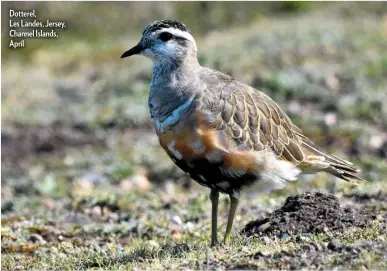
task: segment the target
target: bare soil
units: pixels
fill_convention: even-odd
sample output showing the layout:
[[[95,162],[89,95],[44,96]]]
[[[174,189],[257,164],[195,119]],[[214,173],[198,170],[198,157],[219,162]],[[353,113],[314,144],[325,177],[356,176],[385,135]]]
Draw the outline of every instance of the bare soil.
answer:
[[[333,195],[319,192],[306,192],[302,194],[288,197],[284,205],[279,209],[274,212],[268,217],[264,218],[260,218],[247,224],[242,232],[247,236],[256,234],[280,237],[286,235],[292,235],[302,233],[309,233],[316,234],[321,233],[345,231],[348,227],[358,227],[362,228],[370,224],[370,222],[376,219],[378,212],[373,212],[367,208],[357,209],[352,206],[341,206],[337,197]]]

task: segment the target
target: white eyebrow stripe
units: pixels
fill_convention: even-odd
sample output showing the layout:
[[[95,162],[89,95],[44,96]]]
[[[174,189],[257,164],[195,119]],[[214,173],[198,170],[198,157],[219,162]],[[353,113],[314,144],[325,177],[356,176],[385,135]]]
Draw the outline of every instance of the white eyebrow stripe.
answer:
[[[178,29],[174,28],[163,28],[154,32],[153,31],[154,35],[158,35],[163,32],[167,32],[175,36],[184,38],[190,41],[196,45],[195,41],[192,35],[189,33],[185,31],[182,31]]]

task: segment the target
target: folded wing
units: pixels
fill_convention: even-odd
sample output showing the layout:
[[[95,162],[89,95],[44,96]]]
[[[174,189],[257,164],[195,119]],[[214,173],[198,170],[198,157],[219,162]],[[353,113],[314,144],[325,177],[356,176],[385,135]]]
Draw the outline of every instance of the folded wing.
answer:
[[[213,70],[203,73],[203,80],[207,83],[205,93],[202,99],[202,109],[208,113],[208,120],[215,129],[222,132],[226,144],[239,151],[254,151],[258,152],[267,151],[272,151],[280,159],[291,163],[295,165],[304,172],[310,172],[325,171],[352,183],[362,179],[355,175],[359,171],[349,162],[335,156],[331,155],[325,153],[319,148],[296,127],[289,118],[279,107],[274,101],[264,94],[224,74]]]

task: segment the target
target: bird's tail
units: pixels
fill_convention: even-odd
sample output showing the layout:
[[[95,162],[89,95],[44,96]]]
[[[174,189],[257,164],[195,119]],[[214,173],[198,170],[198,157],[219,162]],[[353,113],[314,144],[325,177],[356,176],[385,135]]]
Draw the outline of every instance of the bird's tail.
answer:
[[[359,170],[355,168],[349,164],[345,165],[330,163],[330,167],[325,170],[327,172],[335,176],[345,180],[351,183],[358,184],[359,184],[359,181],[363,181],[365,180],[356,175],[359,173]]]
[[[338,157],[334,155],[325,153],[318,147],[309,139],[305,136],[301,134],[302,144],[302,148],[304,152],[308,154],[308,155],[301,166],[304,172],[313,171],[324,171],[344,180],[354,184],[359,184],[359,182],[365,180],[356,175],[361,171],[354,167],[352,163],[348,161]]]

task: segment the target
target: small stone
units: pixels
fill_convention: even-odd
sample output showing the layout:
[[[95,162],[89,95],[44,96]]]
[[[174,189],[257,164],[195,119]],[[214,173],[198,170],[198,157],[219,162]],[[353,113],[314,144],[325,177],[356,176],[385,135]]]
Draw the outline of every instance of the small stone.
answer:
[[[257,232],[263,232],[270,228],[271,225],[270,222],[267,222],[267,223],[260,225],[257,230],[259,231]]]
[[[328,74],[324,79],[326,86],[331,90],[335,92],[337,92],[339,90],[340,86],[340,82],[334,73],[330,73],[332,74]]]
[[[164,188],[165,192],[169,195],[173,195],[175,192],[176,188],[176,184],[174,182],[170,181],[166,181],[164,185]]]
[[[296,242],[301,243],[310,241],[310,238],[306,236],[297,236],[295,240]]]
[[[341,240],[335,239],[334,239],[329,242],[327,247],[329,247],[327,248],[334,251],[338,251],[342,246],[341,242],[339,241]]]
[[[177,216],[173,216],[171,220],[172,220],[172,222],[178,225],[182,225],[183,222],[182,221],[180,217],[176,215]]]
[[[257,253],[256,252],[255,258],[263,257],[267,257],[271,255],[272,254],[268,251],[263,250],[261,251]]]
[[[264,236],[260,238],[260,241],[264,244],[266,245],[270,243],[271,241],[269,237],[265,236]]]
[[[61,241],[65,238],[61,235],[59,235],[58,238],[59,241]]]
[[[383,135],[372,135],[369,140],[369,145],[370,143],[371,148],[376,149],[374,150],[380,149],[387,139],[385,135],[381,134]]]
[[[195,227],[193,223],[191,222],[187,222],[184,226],[184,230],[190,232],[192,232],[193,231]]]
[[[336,124],[337,122],[337,115],[334,113],[327,113],[324,117],[324,121],[326,125],[331,127],[332,126]]]
[[[316,250],[314,246],[309,244],[305,244],[307,245],[303,245],[302,248],[303,250],[310,251],[315,251]]]
[[[74,163],[75,162],[73,157],[68,155],[63,159],[64,164],[68,166],[72,166]]]
[[[101,217],[102,215],[102,211],[100,207],[99,206],[95,206],[91,208],[90,211],[91,215],[95,217]]]
[[[33,242],[34,243],[43,244],[47,243],[46,242],[42,236],[38,234],[34,233],[35,234],[31,234],[30,238],[29,236],[29,241]]]
[[[323,247],[317,242],[315,241],[310,244],[315,248],[316,251],[323,251]]]
[[[119,219],[119,214],[117,213],[110,213],[109,215],[109,219],[114,222],[117,222]]]
[[[139,170],[139,171],[137,175],[132,176],[129,178],[121,181],[120,185],[123,190],[127,192],[135,190],[136,191],[146,191],[151,189],[152,185],[148,178],[148,174],[147,170],[143,169]]]

